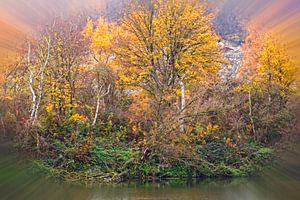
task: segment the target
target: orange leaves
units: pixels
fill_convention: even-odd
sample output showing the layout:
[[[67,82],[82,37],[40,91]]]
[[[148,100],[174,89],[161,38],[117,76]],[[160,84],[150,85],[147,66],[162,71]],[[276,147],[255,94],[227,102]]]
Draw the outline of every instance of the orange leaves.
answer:
[[[128,110],[128,115],[129,121],[132,126],[132,129],[133,133],[136,133],[140,131],[140,124],[142,122],[146,122],[150,119],[152,112],[150,105],[150,100],[148,96],[144,93],[143,92],[139,92],[132,95],[132,98],[133,102],[130,106]]]
[[[280,92],[287,91],[293,91],[293,87],[292,83],[294,82],[295,78],[296,69],[294,64],[291,59],[287,54],[286,48],[279,39],[277,39],[272,33],[258,34],[257,32],[251,31],[248,37],[244,46],[244,50],[245,56],[243,64],[239,71],[239,77],[244,79],[245,83],[244,82],[243,88],[247,90],[255,89],[263,91],[269,89],[265,88],[274,85],[279,86],[283,90]]]
[[[259,61],[258,71],[258,75],[262,82],[266,84],[270,83],[279,86],[283,89],[287,91],[293,91],[293,87],[292,84],[295,80],[295,76],[296,72],[295,65],[287,54],[286,48],[282,45],[280,41],[270,34],[266,35]]]
[[[258,62],[259,57],[262,50],[262,46],[263,40],[262,35],[261,35],[253,29],[249,29],[248,32],[249,34],[244,45],[243,44],[244,59],[241,67],[239,68],[238,75],[241,78],[251,79],[257,72]]]
[[[116,34],[117,29],[113,24],[106,22],[106,21],[103,17],[99,17],[95,29],[92,20],[88,20],[87,24],[82,34],[86,37],[84,38],[90,39],[91,43],[90,46],[91,50],[98,56],[102,56],[105,58],[100,58],[102,63],[111,54],[113,45],[112,46],[112,41]]]
[[[225,143],[229,148],[234,149],[237,147],[237,146],[232,139],[228,138],[224,138]]]

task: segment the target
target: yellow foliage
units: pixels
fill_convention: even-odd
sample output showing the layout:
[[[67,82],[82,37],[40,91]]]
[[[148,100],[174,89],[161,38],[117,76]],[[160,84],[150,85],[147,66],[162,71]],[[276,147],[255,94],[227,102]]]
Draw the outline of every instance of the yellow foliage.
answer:
[[[207,129],[206,132],[206,134],[212,134],[218,131],[219,130],[219,126],[218,125],[214,125],[210,123],[209,124],[206,129]]]
[[[222,60],[219,47],[217,43],[218,38],[211,28],[211,15],[206,15],[204,7],[192,1],[174,0],[168,0],[166,1],[159,1],[151,2],[154,10],[149,10],[149,8],[139,7],[128,15],[121,26],[122,34],[118,37],[116,50],[118,63],[123,67],[120,73],[121,82],[130,86],[139,86],[143,88],[152,88],[158,84],[162,84],[169,85],[165,82],[169,79],[175,79],[174,84],[179,82],[175,80],[181,79],[189,86],[202,84],[206,84],[215,79]],[[179,91],[175,90],[172,92],[179,94]]]
[[[285,47],[280,40],[278,40],[272,33],[268,33],[258,37],[260,42],[261,40],[260,46],[253,49],[247,49],[249,56],[255,55],[256,60],[248,63],[249,64],[248,68],[252,68],[251,74],[246,74],[247,77],[243,77],[247,80],[242,86],[236,89],[241,90],[249,91],[254,90],[260,92],[265,92],[270,89],[271,85],[275,85],[280,87],[280,95],[283,96],[288,92],[294,92],[294,88],[293,83],[295,81],[296,69],[295,65],[291,59],[288,55]],[[251,53],[251,51],[255,51],[255,53]],[[256,42],[256,46],[258,45]]]
[[[97,61],[98,62],[104,64],[109,64],[106,62],[109,62],[113,55],[113,54],[112,50],[113,46],[112,42],[115,36],[118,35],[118,30],[113,23],[108,23],[103,17],[99,17],[97,23],[96,27],[94,28],[92,20],[88,21],[83,33],[84,36],[91,41],[90,45],[90,49],[93,51],[94,57]]]
[[[85,28],[83,31],[83,35],[88,38],[92,37],[94,32],[93,23],[91,19],[89,19]]]
[[[52,103],[48,103],[48,105],[46,107],[46,111],[47,113],[51,113],[53,111],[54,105]]]
[[[292,83],[294,82],[295,78],[296,70],[295,65],[287,54],[286,48],[272,35],[266,35],[259,61],[258,70],[256,81],[261,83],[265,85],[274,84],[280,87],[286,91],[293,92],[294,90]],[[281,91],[283,96],[284,92],[285,91]]]
[[[83,116],[79,114],[76,114],[72,115],[69,119],[70,121],[77,122],[87,122],[88,121],[87,117]]]
[[[197,127],[198,130],[197,137],[196,139],[203,144],[206,144],[205,137],[208,136],[213,136],[214,139],[219,139],[219,136],[217,135],[219,130],[220,129],[218,125],[214,125],[211,123],[210,123],[205,127],[207,128]]]

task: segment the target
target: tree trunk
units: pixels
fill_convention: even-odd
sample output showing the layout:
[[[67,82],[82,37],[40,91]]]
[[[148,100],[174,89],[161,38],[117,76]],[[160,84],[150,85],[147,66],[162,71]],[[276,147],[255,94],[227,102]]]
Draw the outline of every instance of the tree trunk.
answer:
[[[105,97],[105,96],[109,94],[111,85],[109,85],[107,91],[105,93],[101,94],[103,86],[100,86],[100,89],[99,86],[97,87],[99,88],[98,91],[99,89],[97,96],[97,100],[95,113],[94,118],[92,124],[92,126],[96,126],[95,125],[97,121],[98,116],[100,107],[100,103],[101,99]]]
[[[100,105],[100,97],[101,96],[97,95],[97,99],[96,108],[94,119],[93,118],[92,126],[96,126],[95,125],[97,121],[99,111]]]
[[[181,100],[180,104],[181,102],[180,109],[181,117],[180,124],[180,128],[181,132],[184,132],[184,118],[183,120],[185,113],[186,102],[185,91],[185,86],[182,80],[180,80],[179,85],[180,83],[181,91]]]
[[[38,100],[36,104],[35,114],[33,120],[32,124],[35,125],[36,120],[38,116],[38,111],[42,100],[44,84],[44,74],[46,67],[48,64],[50,56],[51,40],[50,36],[49,39],[45,39],[47,40],[47,46],[48,44],[47,51],[47,55],[46,59],[44,63],[41,67],[39,73],[40,73],[40,77],[38,87]]]
[[[250,90],[248,94],[249,108],[249,116],[251,123],[253,133],[256,138],[256,136],[255,124],[253,118],[252,103],[252,97],[251,92]]]
[[[29,71],[29,87],[32,97],[32,107],[31,109],[30,120],[33,125],[34,115],[35,117],[36,103],[36,93],[34,89],[34,74],[32,70],[30,65],[31,61],[30,59],[31,57],[31,45],[29,42],[28,47],[28,55],[27,60]]]
[[[42,100],[43,90],[44,73],[47,66],[50,58],[51,38],[47,39],[46,38],[47,44],[47,54],[46,59],[43,64],[42,63],[37,74],[40,75],[38,82],[38,86],[37,91],[35,90],[34,85],[34,78],[35,80],[33,69],[31,69],[30,63],[31,63],[30,59],[31,55],[31,46],[29,43],[28,50],[28,58],[29,78],[29,87],[31,92],[32,98],[32,105],[30,117],[32,127],[33,126],[34,126],[36,122],[38,115],[38,110],[40,106]]]

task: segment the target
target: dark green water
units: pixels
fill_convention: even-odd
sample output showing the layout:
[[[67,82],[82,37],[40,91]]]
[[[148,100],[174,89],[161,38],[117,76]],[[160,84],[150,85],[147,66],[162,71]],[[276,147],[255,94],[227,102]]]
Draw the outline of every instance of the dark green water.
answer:
[[[267,170],[259,177],[244,179],[220,180],[197,180],[187,181],[171,180],[158,183],[128,183],[120,185],[96,187],[91,188],[80,186],[72,186],[65,184],[52,183],[44,179],[29,172],[28,168],[29,164],[21,160],[16,154],[12,153],[6,145],[0,145],[0,200],[85,200],[115,200],[119,199],[128,200],[126,199],[141,200],[157,199],[164,200],[168,199],[183,200],[264,200],[300,200],[300,165],[299,154],[292,152],[287,153],[282,164],[278,164],[271,169]]]

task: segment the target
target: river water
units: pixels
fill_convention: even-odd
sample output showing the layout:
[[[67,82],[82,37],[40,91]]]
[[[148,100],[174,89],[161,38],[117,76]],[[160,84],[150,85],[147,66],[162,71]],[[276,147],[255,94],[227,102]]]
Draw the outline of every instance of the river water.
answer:
[[[148,200],[152,199],[167,200],[227,200],[300,200],[300,164],[298,150],[288,152],[283,156],[283,160],[270,169],[264,171],[260,176],[252,178],[247,178],[219,180],[171,180],[159,182],[149,182],[145,183],[133,182],[117,185],[91,187],[68,185],[69,184],[54,183],[40,176],[35,175],[28,168],[30,164],[21,160],[19,156],[11,152],[11,148],[7,148],[7,145],[0,145],[0,200],[85,200]]]

